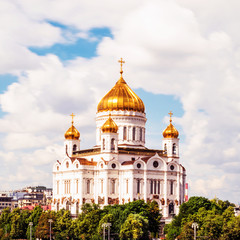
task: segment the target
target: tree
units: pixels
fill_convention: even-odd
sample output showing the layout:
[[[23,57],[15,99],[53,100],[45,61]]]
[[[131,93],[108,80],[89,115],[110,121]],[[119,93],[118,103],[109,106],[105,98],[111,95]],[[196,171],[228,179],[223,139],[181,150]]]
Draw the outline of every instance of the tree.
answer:
[[[135,239],[133,240],[140,239],[148,239],[148,220],[139,214],[130,214],[122,226],[120,232],[120,238],[123,239]]]
[[[49,219],[52,219],[53,221],[51,225],[52,229],[52,236],[54,236],[54,230],[53,232],[55,221],[56,223],[56,219],[55,215],[56,215],[54,211],[46,211],[48,212],[43,212],[40,217],[36,230],[35,235],[36,238],[40,238],[44,240],[47,239],[45,240],[49,239],[50,235],[50,226]]]
[[[73,237],[72,220],[71,216],[70,211],[62,209],[61,210],[57,212],[56,217],[56,222],[54,226],[55,238],[56,239],[58,240],[63,239],[72,239]]]

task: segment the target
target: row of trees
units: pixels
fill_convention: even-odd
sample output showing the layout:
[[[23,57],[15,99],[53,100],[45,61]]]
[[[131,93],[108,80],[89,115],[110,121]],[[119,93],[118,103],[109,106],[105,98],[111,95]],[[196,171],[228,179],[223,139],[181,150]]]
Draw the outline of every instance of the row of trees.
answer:
[[[195,221],[198,225],[197,236],[198,239],[219,240],[235,240],[240,239],[240,216],[236,217],[234,214],[234,205],[227,201],[222,201],[218,199],[209,200],[203,197],[191,197],[188,202],[182,204],[178,215],[174,217],[173,221],[169,225],[165,226],[165,231],[168,240],[173,240],[178,239],[185,240],[189,240],[193,239],[194,234],[193,230],[192,225]]]
[[[35,207],[33,211],[26,210],[14,209],[11,213],[9,209],[5,209],[0,216],[0,239],[30,239],[30,228],[29,223],[33,222],[32,231],[32,239],[40,238],[43,239],[49,239],[50,233],[49,219],[53,219],[52,226],[52,230],[51,234],[54,239],[79,239],[94,240],[102,239],[102,235],[103,231],[102,227],[103,223],[111,223],[111,232],[114,236],[114,239],[148,239],[151,232],[154,236],[158,233],[161,216],[157,202],[145,203],[141,200],[121,205],[106,206],[101,210],[97,204],[85,204],[82,208],[82,210],[77,219],[72,219],[69,211],[63,210],[63,209],[57,212],[51,211],[43,212],[40,206]]]

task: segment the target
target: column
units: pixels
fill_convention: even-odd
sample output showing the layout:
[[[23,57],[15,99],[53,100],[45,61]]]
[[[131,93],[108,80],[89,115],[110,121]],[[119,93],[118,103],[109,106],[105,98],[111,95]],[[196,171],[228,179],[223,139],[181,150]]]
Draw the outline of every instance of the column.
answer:
[[[166,217],[168,216],[168,211],[167,213],[168,208],[167,203],[168,188],[167,173],[167,169],[164,174],[164,194],[165,204],[163,212],[163,216]]]

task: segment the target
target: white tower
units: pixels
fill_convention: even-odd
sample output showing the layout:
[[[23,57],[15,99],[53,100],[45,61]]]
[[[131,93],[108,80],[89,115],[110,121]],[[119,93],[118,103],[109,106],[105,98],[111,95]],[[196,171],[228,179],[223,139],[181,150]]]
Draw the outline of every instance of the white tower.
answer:
[[[73,113],[70,115],[72,118],[72,124],[70,128],[66,131],[65,135],[65,139],[64,143],[65,151],[66,155],[70,157],[73,155],[73,152],[81,150],[80,149],[80,134],[76,128],[74,127],[73,123],[74,123],[73,119],[75,115]]]
[[[118,127],[118,143],[119,147],[124,147],[145,148],[145,126],[146,122],[145,107],[143,102],[131,88],[127,84],[123,78],[122,73],[123,75],[122,65],[124,62],[122,59],[119,61],[121,65],[120,77],[113,88],[105,95],[99,103],[97,109],[96,126],[97,124],[96,134],[96,138],[97,146],[101,146],[101,128],[108,118],[109,114],[111,114],[111,117]]]
[[[162,142],[163,144],[162,149],[163,147],[164,152],[167,156],[168,157],[174,157],[178,158],[179,156],[179,137],[178,139],[179,134],[177,130],[172,124],[172,117],[173,113],[171,111],[169,112],[170,118],[170,123],[167,127],[163,132],[163,136],[164,138]]]

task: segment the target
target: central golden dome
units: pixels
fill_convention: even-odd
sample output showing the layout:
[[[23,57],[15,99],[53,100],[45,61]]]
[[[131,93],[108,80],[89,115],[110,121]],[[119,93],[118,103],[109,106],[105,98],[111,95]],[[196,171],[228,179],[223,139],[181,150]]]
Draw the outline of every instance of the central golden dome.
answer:
[[[120,78],[115,85],[102,99],[99,103],[97,108],[97,112],[119,110],[123,110],[140,112],[144,113],[145,111],[145,107],[143,102],[126,83],[122,76],[122,69],[121,71],[121,76]]]

